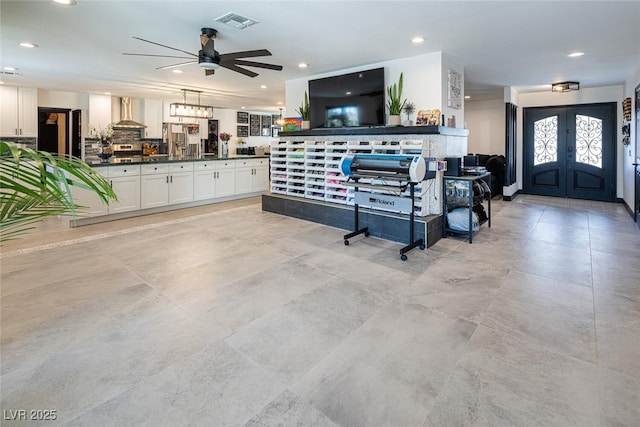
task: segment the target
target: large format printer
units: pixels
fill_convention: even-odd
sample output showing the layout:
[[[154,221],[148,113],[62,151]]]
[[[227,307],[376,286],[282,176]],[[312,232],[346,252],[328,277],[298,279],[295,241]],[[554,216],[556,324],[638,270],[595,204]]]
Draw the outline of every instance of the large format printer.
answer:
[[[379,154],[351,154],[342,158],[340,164],[340,171],[350,179],[347,185],[353,186],[355,191],[354,204],[354,231],[344,236],[344,244],[349,245],[348,239],[360,234],[369,235],[368,227],[360,228],[359,223],[359,205],[372,207],[391,206],[395,207],[398,212],[410,213],[409,231],[410,236],[408,245],[400,249],[400,256],[403,261],[407,260],[406,252],[416,247],[424,250],[425,244],[423,239],[414,240],[414,195],[415,185],[430,177],[427,173],[427,165],[425,159],[418,155]],[[379,192],[373,193],[360,192],[358,188],[362,187],[374,190],[388,191],[399,190],[403,192],[407,185],[410,189],[410,198],[380,194]],[[370,183],[361,183],[360,179],[372,179]],[[397,181],[394,185],[389,185],[388,181]]]

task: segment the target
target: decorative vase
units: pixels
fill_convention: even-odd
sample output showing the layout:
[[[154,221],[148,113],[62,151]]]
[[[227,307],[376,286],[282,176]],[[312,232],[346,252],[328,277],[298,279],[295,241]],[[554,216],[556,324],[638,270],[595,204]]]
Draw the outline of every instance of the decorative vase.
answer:
[[[227,157],[228,155],[228,140],[223,140],[222,143],[222,157]]]
[[[401,122],[401,120],[400,115],[389,115],[387,126],[400,126]]]
[[[302,122],[301,129],[304,130],[309,130],[310,128],[310,121],[308,120],[303,120]]]
[[[101,159],[106,160],[110,158],[113,154],[113,149],[110,141],[106,139],[102,139],[100,143],[98,149],[98,157]]]

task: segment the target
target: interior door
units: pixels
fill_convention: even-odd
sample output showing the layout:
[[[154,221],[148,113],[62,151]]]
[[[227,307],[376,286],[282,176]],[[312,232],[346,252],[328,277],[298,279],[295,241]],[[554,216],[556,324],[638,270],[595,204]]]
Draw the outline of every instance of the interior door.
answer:
[[[524,112],[524,120],[525,192],[531,194],[605,201],[615,201],[615,117],[616,107],[615,103],[557,107],[527,108]]]

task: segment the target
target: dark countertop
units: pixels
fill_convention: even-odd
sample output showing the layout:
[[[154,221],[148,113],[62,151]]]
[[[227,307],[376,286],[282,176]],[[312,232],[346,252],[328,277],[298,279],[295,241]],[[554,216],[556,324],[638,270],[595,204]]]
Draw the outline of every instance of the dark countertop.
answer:
[[[113,156],[106,160],[94,159],[85,160],[87,164],[93,167],[119,165],[129,165],[159,163],[169,163],[191,161],[218,161],[231,160],[248,159],[269,158],[269,155],[236,155],[224,157],[220,157],[215,155],[187,156],[177,156],[155,155],[149,156],[135,156],[123,158],[120,158]]]

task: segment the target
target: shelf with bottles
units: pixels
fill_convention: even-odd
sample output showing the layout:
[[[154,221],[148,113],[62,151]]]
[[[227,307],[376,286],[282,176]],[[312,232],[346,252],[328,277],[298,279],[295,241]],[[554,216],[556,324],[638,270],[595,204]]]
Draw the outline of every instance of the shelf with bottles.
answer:
[[[281,194],[287,194],[287,144],[284,142],[271,142],[270,159],[270,170],[271,192]]]
[[[317,200],[325,200],[325,141],[305,141],[305,198]]]
[[[327,141],[325,144],[325,201],[343,204],[347,203],[347,188],[344,183],[347,179],[342,173],[340,169],[340,164],[341,160],[347,153],[347,143],[340,141]]]
[[[304,197],[305,169],[305,146],[304,141],[295,141],[287,143],[287,195],[302,197]]]

